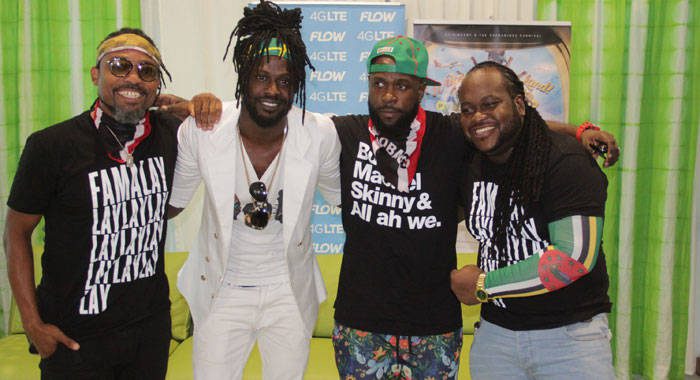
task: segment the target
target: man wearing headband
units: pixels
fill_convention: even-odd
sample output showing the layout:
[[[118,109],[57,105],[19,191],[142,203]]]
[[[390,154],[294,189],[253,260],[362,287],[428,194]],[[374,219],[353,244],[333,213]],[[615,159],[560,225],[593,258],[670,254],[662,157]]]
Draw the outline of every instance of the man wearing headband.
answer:
[[[233,51],[233,62],[238,75],[235,91],[237,102],[223,103],[221,118],[212,131],[198,130],[193,119],[187,119],[178,131],[179,149],[171,200],[172,215],[178,214],[189,202],[201,182],[205,185],[204,206],[199,236],[178,278],[178,287],[189,304],[194,323],[193,363],[195,379],[239,379],[256,341],[262,357],[264,379],[302,379],[309,354],[309,344],[320,304],[326,295],[319,267],[312,250],[309,224],[316,187],[332,205],[340,203],[338,166],[340,147],[331,119],[305,110],[305,67],[310,64],[300,33],[301,11],[297,9],[285,10],[264,0],[254,8],[246,8],[231,36],[237,38]],[[302,108],[293,105],[295,98]]]
[[[32,134],[27,140],[9,196],[5,235],[10,283],[32,349],[41,356],[40,366],[43,379],[94,379],[98,378],[143,379],[163,379],[166,371],[170,338],[170,304],[163,260],[166,225],[165,213],[174,170],[177,150],[176,131],[179,121],[169,116],[147,111],[155,102],[167,71],[152,40],[139,29],[124,28],[107,36],[97,49],[96,64],[90,71],[99,96],[89,110],[73,118]],[[43,216],[45,224],[45,243],[42,258],[42,279],[34,289],[31,235]]]
[[[340,161],[343,222],[346,238],[335,308],[336,325],[333,334],[336,362],[341,378],[430,378],[453,379],[457,376],[462,339],[460,304],[450,288],[450,273],[456,266],[457,207],[460,203],[460,185],[468,157],[475,149],[465,143],[457,114],[447,116],[424,110],[420,105],[426,86],[440,84],[427,77],[428,53],[422,42],[408,37],[399,36],[379,41],[371,50],[367,65],[369,76],[369,114],[333,117],[342,148]],[[614,137],[599,131],[587,131],[586,141],[603,140],[615,151]],[[557,130],[573,134],[576,130],[565,125],[557,125]]]

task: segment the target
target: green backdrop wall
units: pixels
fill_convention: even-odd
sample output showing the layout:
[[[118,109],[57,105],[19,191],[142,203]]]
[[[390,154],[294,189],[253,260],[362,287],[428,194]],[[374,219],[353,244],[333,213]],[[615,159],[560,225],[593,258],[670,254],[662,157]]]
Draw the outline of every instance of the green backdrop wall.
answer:
[[[614,357],[618,378],[625,379],[638,375],[646,379],[683,379],[687,332],[691,259],[691,227],[698,126],[700,122],[698,103],[700,99],[700,27],[700,0],[538,0],[539,19],[572,21],[571,121],[592,119],[617,135],[622,149],[622,159],[618,165],[606,171],[610,182],[605,222],[604,243],[611,280],[610,292],[614,303],[611,325],[613,329]]]

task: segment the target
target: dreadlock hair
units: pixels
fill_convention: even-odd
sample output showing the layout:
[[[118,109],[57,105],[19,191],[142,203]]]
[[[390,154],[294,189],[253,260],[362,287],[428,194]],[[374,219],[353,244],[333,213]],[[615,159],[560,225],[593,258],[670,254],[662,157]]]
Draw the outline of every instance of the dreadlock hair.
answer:
[[[125,34],[133,34],[141,36],[145,39],[157,49],[158,49],[154,41],[144,32],[138,28],[124,27],[120,29],[109,34],[98,44],[98,49],[101,44],[107,40],[120,35]],[[160,82],[163,87],[167,87],[165,81],[163,73],[167,74],[169,81],[172,82],[172,78],[170,74],[161,59],[159,63]],[[96,66],[99,67],[99,62],[96,62]]]
[[[277,38],[280,44],[286,45],[289,56],[287,60],[287,67],[292,77],[291,81],[295,95],[295,101],[299,103],[305,114],[305,82],[306,74],[304,67],[308,65],[311,70],[315,70],[307,54],[306,47],[300,32],[302,17],[300,8],[284,9],[269,1],[262,0],[255,8],[244,8],[244,15],[231,33],[224,57],[225,61],[234,35],[236,39],[236,43],[233,49],[232,60],[238,76],[235,93],[239,105],[241,93],[245,96],[252,72],[256,69],[260,56],[259,51],[270,44],[271,38]]]
[[[508,228],[513,228],[516,236],[520,234],[521,227],[529,215],[522,215],[515,226],[510,226],[510,217],[514,210],[540,200],[546,170],[551,146],[551,140],[548,134],[548,127],[536,109],[528,105],[525,99],[524,84],[510,68],[492,61],[485,61],[474,66],[467,75],[477,70],[488,69],[497,70],[500,74],[512,100],[520,95],[525,103],[525,115],[516,141],[511,154],[506,163],[504,177],[499,180],[499,189],[497,193],[493,223],[494,239],[502,260],[506,258]]]

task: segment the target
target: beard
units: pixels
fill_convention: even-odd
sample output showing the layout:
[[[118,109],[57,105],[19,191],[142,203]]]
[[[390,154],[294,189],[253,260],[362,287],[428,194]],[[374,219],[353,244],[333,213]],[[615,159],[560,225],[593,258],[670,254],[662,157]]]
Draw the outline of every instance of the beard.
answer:
[[[113,118],[118,122],[124,124],[137,124],[143,118],[148,107],[147,108],[128,111],[125,110],[115,109],[112,112]]]
[[[420,103],[416,103],[412,110],[406,113],[403,113],[394,125],[387,125],[382,122],[378,114],[380,108],[374,108],[368,101],[369,116],[381,136],[393,139],[405,139],[408,135],[410,131],[410,126],[417,115]]]
[[[100,99],[100,103],[110,113],[112,118],[116,121],[123,124],[136,124],[140,122],[140,120],[144,118],[147,111],[153,104],[144,103],[143,105],[133,109],[124,109],[120,108],[116,105],[109,104],[102,99]],[[130,89],[146,95],[147,91],[136,85],[125,85],[113,89],[113,93],[114,95],[112,99],[116,98],[116,92],[123,89]]]
[[[501,128],[501,133],[497,143],[493,148],[483,153],[489,155],[502,154],[507,151],[513,149],[523,129],[524,121],[517,112],[517,108],[513,104],[513,115],[509,121]]]
[[[292,106],[291,99],[288,103],[284,104],[278,112],[270,116],[265,116],[258,112],[255,106],[255,101],[260,98],[251,99],[247,96],[243,96],[243,104],[251,118],[260,128],[269,128],[274,126],[284,118],[286,117]],[[271,100],[279,101],[282,99],[276,98]]]

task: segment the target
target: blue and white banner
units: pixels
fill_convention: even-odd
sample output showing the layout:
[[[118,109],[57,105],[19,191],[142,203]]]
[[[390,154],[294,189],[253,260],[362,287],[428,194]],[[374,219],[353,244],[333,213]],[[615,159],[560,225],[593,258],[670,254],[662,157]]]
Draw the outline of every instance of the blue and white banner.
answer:
[[[303,17],[301,33],[306,44],[309,57],[316,71],[307,73],[307,109],[316,112],[342,115],[347,114],[367,114],[367,78],[366,61],[372,47],[377,41],[405,33],[405,7],[398,3],[278,2],[284,8],[301,8]]]
[[[282,8],[301,8],[303,18],[301,34],[306,44],[309,57],[316,70],[307,72],[306,107],[310,111],[340,115],[351,114],[365,114],[369,111],[367,106],[368,94],[366,61],[372,47],[377,41],[405,33],[405,7],[401,4],[395,3],[283,2],[277,2]],[[326,204],[321,196],[317,192],[311,223],[312,239],[315,252],[319,254],[342,253],[345,236],[342,225],[340,208]]]

